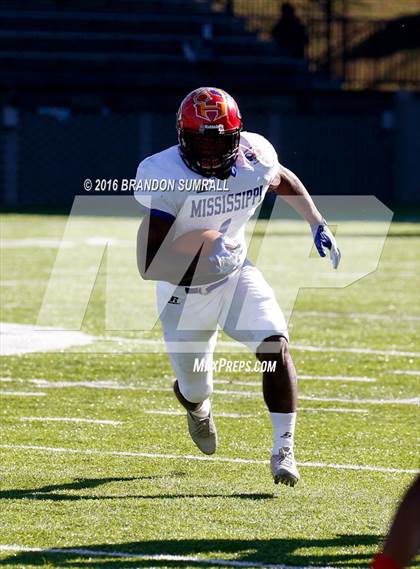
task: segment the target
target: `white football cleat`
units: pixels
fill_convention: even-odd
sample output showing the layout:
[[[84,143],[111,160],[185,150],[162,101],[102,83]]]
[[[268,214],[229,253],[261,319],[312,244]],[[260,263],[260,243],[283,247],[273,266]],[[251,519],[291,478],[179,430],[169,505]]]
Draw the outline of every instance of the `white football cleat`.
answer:
[[[300,477],[294,456],[293,449],[288,447],[281,447],[278,454],[273,454],[271,458],[271,470],[275,484],[282,483],[293,487],[299,481]]]
[[[210,455],[216,452],[217,444],[217,433],[211,410],[210,409],[209,416],[202,418],[198,417],[190,411],[187,411],[187,419],[189,432],[193,441],[200,450],[205,454]]]

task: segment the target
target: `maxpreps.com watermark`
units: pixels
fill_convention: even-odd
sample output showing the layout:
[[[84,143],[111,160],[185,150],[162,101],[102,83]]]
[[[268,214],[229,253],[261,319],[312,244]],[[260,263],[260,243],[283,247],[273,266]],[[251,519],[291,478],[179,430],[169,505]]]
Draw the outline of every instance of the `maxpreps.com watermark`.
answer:
[[[186,192],[222,191],[229,191],[227,184],[227,180],[222,180],[215,178],[191,179],[143,179],[139,180],[133,179],[98,179],[92,180],[88,178],[83,181],[83,187],[85,191],[104,192],[171,192],[175,191]]]
[[[217,373],[221,371],[230,372],[258,373],[265,372],[274,372],[276,369],[276,360],[269,361],[267,360],[261,361],[237,360],[229,360],[225,358],[221,358],[217,360],[211,360],[204,358],[194,358],[193,372],[212,372]]]

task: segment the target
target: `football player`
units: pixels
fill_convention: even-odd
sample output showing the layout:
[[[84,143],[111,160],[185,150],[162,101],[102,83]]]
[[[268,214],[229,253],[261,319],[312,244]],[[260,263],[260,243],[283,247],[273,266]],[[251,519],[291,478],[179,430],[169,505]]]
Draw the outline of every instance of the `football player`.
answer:
[[[380,552],[375,556],[370,569],[403,569],[409,566],[411,561],[419,551],[420,547],[420,475],[418,475],[406,492],[398,508],[392,523],[391,527]]]
[[[304,186],[297,176],[280,164],[274,147],[262,135],[244,131],[241,115],[235,100],[226,92],[217,88],[201,87],[188,94],[179,107],[176,122],[179,143],[147,158],[140,163],[137,173],[138,190],[134,196],[148,210],[138,232],[138,267],[143,278],[157,281],[157,302],[166,345],[175,374],[174,392],[179,401],[186,408],[189,431],[194,442],[203,453],[210,454],[216,452],[217,436],[209,398],[212,392],[212,361],[218,326],[230,336],[249,347],[261,362],[274,362],[275,371],[264,371],[262,379],[263,396],[269,412],[273,431],[271,470],[275,482],[294,486],[300,478],[293,451],[297,400],[296,372],[289,349],[289,340],[286,322],[272,290],[259,270],[246,259],[245,225],[270,189],[290,203],[309,223],[318,252],[324,258],[329,250],[334,269],[338,267],[340,254],[334,237]],[[147,180],[177,180],[175,191],[146,192]],[[188,181],[196,181],[195,191],[184,191]],[[215,181],[224,181],[228,191],[218,191]],[[194,364],[198,360],[207,362],[205,368],[197,369]],[[194,236],[193,256],[187,246]],[[210,242],[204,236],[210,232]]]

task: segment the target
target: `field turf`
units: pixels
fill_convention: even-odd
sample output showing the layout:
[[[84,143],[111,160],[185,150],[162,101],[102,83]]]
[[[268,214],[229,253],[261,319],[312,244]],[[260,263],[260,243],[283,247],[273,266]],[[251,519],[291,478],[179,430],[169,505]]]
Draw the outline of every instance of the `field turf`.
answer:
[[[170,389],[173,376],[167,356],[161,350],[159,327],[142,335],[148,350],[138,348],[136,331],[105,330],[103,302],[106,282],[101,270],[80,330],[94,338],[90,344],[54,351],[3,356],[1,360],[0,508],[0,567],[220,567],[298,566],[367,567],[385,534],[399,500],[418,467],[419,386],[419,226],[413,223],[392,223],[377,270],[345,288],[305,288],[300,291],[290,322],[292,352],[301,381],[296,450],[303,480],[294,488],[274,486],[269,471],[271,428],[261,395],[259,373],[217,373],[213,403],[220,443],[215,457],[205,461],[188,437],[185,419]],[[64,216],[4,215],[2,219],[1,322],[35,325],[57,251],[55,240],[63,236]],[[343,237],[343,253],[352,248],[363,255],[363,242],[376,239],[376,225],[365,224],[363,236],[353,237],[350,224]],[[70,295],[85,276],[77,262],[61,274]],[[271,254],[294,244],[294,227],[278,222],[278,245]],[[121,310],[129,311],[137,303],[154,304],[151,296],[122,298]],[[86,240],[101,231],[101,220],[91,220],[79,237]],[[124,240],[125,230],[134,220],[114,220],[116,237]],[[253,360],[249,352],[224,354],[222,349],[217,357]],[[123,270],[124,294],[136,289]],[[120,247],[121,267],[125,267],[126,248]],[[87,243],[81,256],[91,254]]]

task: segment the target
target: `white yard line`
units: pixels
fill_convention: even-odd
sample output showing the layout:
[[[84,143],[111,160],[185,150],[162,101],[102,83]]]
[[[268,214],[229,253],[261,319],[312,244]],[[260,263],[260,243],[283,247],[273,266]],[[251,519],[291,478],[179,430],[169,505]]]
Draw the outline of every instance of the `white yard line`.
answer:
[[[35,397],[42,396],[46,396],[47,394],[48,393],[40,392],[32,392],[14,391],[10,391],[0,390],[0,395],[9,396],[18,396],[27,397],[25,396],[31,397],[31,396]]]
[[[147,390],[172,391],[172,388],[160,388],[140,386],[136,386],[128,384],[120,384],[112,380],[84,381],[54,381],[43,379],[36,379],[38,378],[28,379],[0,378],[0,382],[9,382],[28,383],[41,388],[52,389],[58,389],[80,387],[84,388],[97,389],[125,390],[129,391],[138,390],[144,391]]]
[[[354,376],[338,375],[334,376],[326,375],[328,376],[306,375],[300,375],[299,373],[298,378],[300,380],[311,380],[332,381],[355,382],[361,382],[372,383],[377,381],[376,378],[361,376]]]
[[[53,388],[56,389],[80,387],[87,388],[136,391],[153,392],[173,392],[172,387],[140,386],[119,384],[111,381],[86,382],[56,381],[58,382],[40,379],[27,380],[27,381],[45,389]],[[403,405],[420,405],[420,397],[397,399],[369,399],[355,398],[351,399],[345,398],[306,396],[301,395],[298,400],[307,401],[332,402],[354,404],[352,403],[374,405],[398,404]],[[261,397],[260,391],[249,391],[243,390],[239,391],[233,390],[224,390],[216,389],[213,394],[226,395],[236,397]],[[25,392],[4,392],[0,391],[0,393],[8,393],[18,395]],[[34,395],[38,394],[37,391]]]
[[[0,382],[25,382],[30,383],[39,387],[52,388],[83,387],[95,389],[134,390],[146,389],[146,386],[137,386],[130,384],[120,384],[113,380],[76,381],[54,381],[43,379],[31,379],[25,380],[9,378],[9,377],[0,378]],[[340,376],[299,376],[299,379],[309,379],[327,381],[341,381],[345,382],[350,381],[371,383],[376,382],[375,378],[354,377]],[[214,385],[227,385],[251,387],[261,387],[261,382],[246,381],[214,380]],[[162,388],[166,390],[171,390],[168,388]]]
[[[216,412],[217,417],[228,418],[253,418],[258,417],[261,415],[255,414],[250,414],[230,413],[222,413]]]
[[[21,445],[1,444],[0,448],[14,450],[31,450],[56,453],[106,456],[123,457],[136,457],[168,460],[168,459],[191,460],[206,461],[228,463],[255,464],[268,464],[269,460],[219,457],[204,455],[184,455],[153,453],[130,451],[105,451],[93,449],[76,449],[56,447],[51,447],[31,445]],[[301,467],[324,468],[328,468],[342,470],[355,470],[390,473],[405,473],[416,474],[420,471],[413,469],[403,469],[375,466],[344,464],[313,462],[297,462]]]
[[[57,350],[62,350],[72,346],[79,346],[91,344],[95,338],[79,331],[64,331],[50,330],[39,326],[8,323],[2,322],[0,324],[1,356],[16,355],[27,353],[42,352]]]
[[[403,399],[366,399],[358,398],[348,399],[344,398],[324,397],[303,396],[299,396],[300,400],[312,401],[331,402],[346,403],[371,404],[376,405],[396,404],[403,405],[420,405],[420,397],[409,398]]]
[[[123,385],[111,380],[109,381],[53,381],[42,379],[29,379],[28,382],[43,388],[67,388],[80,387],[94,389],[130,390],[141,390],[146,389],[143,387],[139,387],[131,385]]]
[[[48,277],[44,278],[46,279],[35,279],[7,280],[0,280],[0,286],[7,287],[13,287],[24,286],[33,287],[34,285],[45,284],[48,282]],[[20,306],[22,305],[18,304],[16,305]]]
[[[333,408],[317,407],[313,408],[309,407],[299,407],[298,410],[300,412],[323,412],[346,413],[367,413],[368,411],[367,409],[349,408]]]
[[[103,237],[98,237],[88,238],[76,241],[74,240],[65,240],[57,238],[39,237],[33,238],[7,239],[1,239],[0,244],[1,248],[7,249],[24,248],[30,248],[34,247],[39,248],[73,248],[77,246],[82,247],[84,244],[90,246],[100,246],[111,245],[121,247],[133,247],[133,242],[129,240]]]
[[[353,404],[351,403],[368,404],[391,404],[414,405],[420,405],[420,397],[401,399],[367,399],[355,398],[351,399],[343,398],[307,396],[300,395],[297,399],[304,401],[336,402],[341,403],[346,403]],[[214,393],[219,394],[235,396],[256,397],[261,397],[260,393],[256,391],[244,391],[222,390],[215,390]]]
[[[43,555],[52,554],[59,554],[79,556],[136,559],[144,561],[152,561],[185,562],[195,564],[211,565],[215,566],[224,567],[252,568],[269,569],[313,569],[313,566],[299,566],[299,567],[282,564],[268,564],[257,561],[241,561],[229,559],[215,558],[208,558],[184,555],[164,554],[146,554],[130,552],[112,551],[104,551],[92,549],[80,548],[43,548],[14,545],[0,545],[0,551],[23,552],[31,552],[42,553]],[[318,567],[317,565],[316,569],[336,569],[330,566],[326,567]]]
[[[157,415],[180,416],[185,416],[185,411],[171,410],[144,410],[143,412],[146,414]],[[220,413],[218,412],[214,414],[218,419],[219,417],[226,418],[254,418],[260,415],[254,414],[250,414],[228,413]]]
[[[63,240],[58,238],[40,237],[32,238],[10,239],[2,239],[0,243],[2,249],[11,248],[27,248],[31,247],[42,248],[71,248],[75,246],[75,242],[67,240]]]
[[[184,416],[186,412],[174,410],[144,410],[143,412],[146,414],[157,415]]]
[[[327,311],[329,312],[317,311],[294,311],[291,315],[310,317],[341,318],[341,319],[348,318],[357,318],[369,320],[390,321],[394,320],[413,321],[420,321],[420,316],[392,314],[379,314],[375,313],[353,312],[335,312]]]
[[[212,382],[216,385],[227,385],[248,386],[252,386],[261,387],[262,384],[261,381],[257,382],[250,381],[246,381],[224,380],[222,379],[218,380],[216,379]]]
[[[366,413],[369,411],[366,409],[342,408],[333,408],[317,407],[313,408],[309,407],[299,407],[298,410],[300,412],[325,412],[348,413]],[[223,413],[215,412],[215,417],[232,418],[253,418],[262,417],[264,414],[251,414],[229,413]],[[180,416],[185,416],[185,411],[171,410],[144,410],[145,414],[157,415]]]
[[[51,422],[64,422],[87,423],[97,424],[112,425],[120,425],[124,423],[122,421],[106,420],[101,420],[85,418],[80,418],[72,417],[74,418],[64,417],[20,417],[19,420],[22,421],[28,421]]]
[[[2,344],[1,355],[15,355],[24,353],[43,352],[66,349],[72,346],[86,346],[96,341],[119,342],[142,345],[163,346],[162,340],[113,337],[94,337],[79,331],[50,330],[46,328],[30,325],[7,323],[0,323],[0,331]],[[376,355],[411,357],[419,357],[420,353],[395,350],[378,350],[367,348],[333,347],[292,344],[291,348],[300,351],[367,354]],[[238,342],[224,341],[218,343],[219,348],[244,348]],[[180,344],[175,342],[168,345],[169,350],[180,350]],[[191,346],[184,348],[191,351]],[[119,348],[119,352],[124,351]]]
[[[323,352],[367,354],[376,355],[411,357],[420,357],[420,352],[409,352],[397,350],[381,350],[366,348],[336,347],[337,346],[317,346],[301,344],[292,344],[290,348],[299,351]],[[105,336],[95,338],[103,342],[122,342],[138,344],[139,346],[144,345],[150,345],[160,350],[165,349],[163,341],[159,339],[131,338]],[[166,350],[182,352],[201,351],[204,347],[203,342],[194,342],[184,346],[179,342],[169,342],[166,346]],[[220,348],[236,348],[239,352],[243,351],[249,353],[245,347],[238,342],[232,341],[221,341],[216,344]]]
[[[298,374],[298,380],[306,380],[329,381],[352,382],[358,382],[371,383],[378,382],[376,378],[361,376],[348,376],[342,375],[330,376],[326,376],[310,375]],[[261,382],[244,381],[228,380],[214,380],[214,384],[229,384],[233,385],[246,386],[261,386]]]
[[[344,353],[354,353],[363,354],[380,355],[393,356],[416,357],[420,357],[420,352],[409,352],[397,350],[381,350],[366,348],[335,347],[315,346],[306,345],[300,344],[292,344],[290,348],[300,351],[325,352]]]
[[[420,370],[394,370],[396,371],[391,372],[396,375],[405,375],[416,376],[420,376]]]

